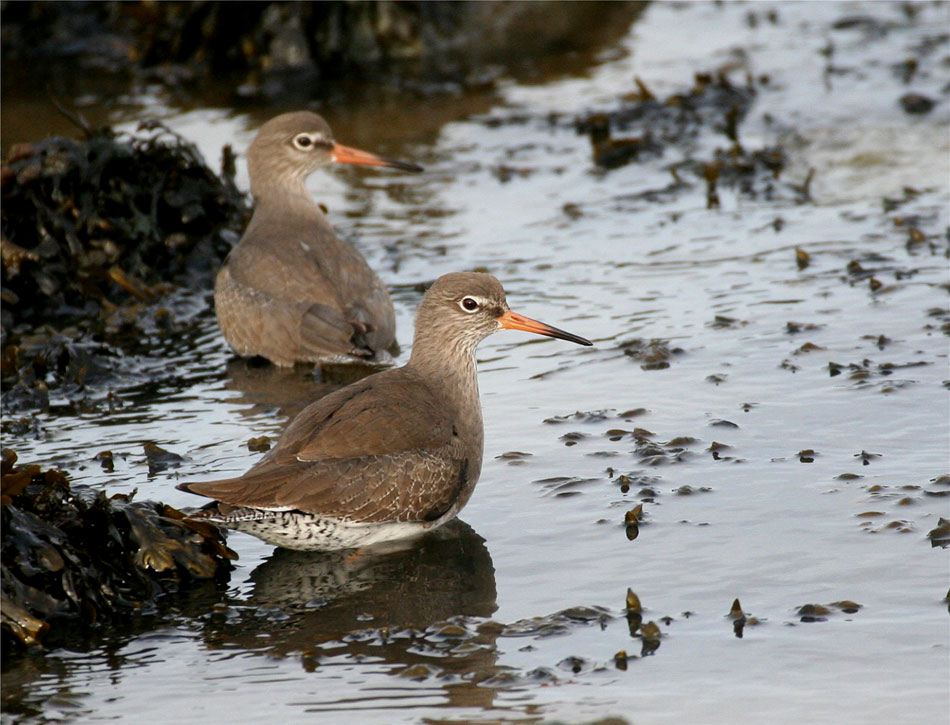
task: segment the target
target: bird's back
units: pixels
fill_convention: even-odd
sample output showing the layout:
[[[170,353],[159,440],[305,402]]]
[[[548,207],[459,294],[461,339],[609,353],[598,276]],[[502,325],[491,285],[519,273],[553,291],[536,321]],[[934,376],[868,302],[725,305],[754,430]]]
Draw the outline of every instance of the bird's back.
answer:
[[[274,209],[258,207],[240,243],[232,251],[218,275],[215,290],[216,309],[223,335],[240,355],[260,355],[282,365],[291,365],[296,361],[318,362],[352,356],[368,359],[392,348],[395,342],[395,315],[386,287],[355,248],[337,236],[318,209],[310,213],[304,208]]]

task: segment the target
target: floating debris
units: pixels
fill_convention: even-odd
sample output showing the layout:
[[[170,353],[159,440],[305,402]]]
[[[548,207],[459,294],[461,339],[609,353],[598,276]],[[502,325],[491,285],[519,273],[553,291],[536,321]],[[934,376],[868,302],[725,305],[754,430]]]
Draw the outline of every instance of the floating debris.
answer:
[[[568,633],[573,627],[590,625],[595,622],[600,623],[613,618],[608,611],[599,607],[588,607],[578,606],[566,609],[547,616],[520,620],[510,624],[504,625],[499,629],[498,636],[505,637],[534,637],[539,639]]]
[[[640,636],[642,640],[641,657],[645,657],[654,654],[661,644],[660,640],[662,636],[659,626],[654,621],[650,621],[640,626]]]
[[[790,321],[786,323],[786,332],[789,334],[797,334],[801,332],[818,330],[824,327],[824,325],[811,323],[802,323]]]
[[[147,442],[142,445],[148,462],[149,475],[152,476],[171,467],[177,467],[185,460],[181,455],[171,452],[159,446],[153,442]]]
[[[713,489],[707,486],[693,487],[687,484],[685,484],[673,490],[673,494],[680,496],[688,496],[697,493],[704,493],[711,492]]]
[[[657,370],[669,368],[672,357],[683,354],[682,348],[676,347],[670,347],[669,341],[658,339],[646,340],[639,337],[631,340],[620,343],[619,348],[627,356],[641,362],[641,370]]]
[[[937,103],[934,100],[920,93],[907,93],[900,98],[900,104],[907,113],[916,115],[929,113]]]
[[[583,492],[579,490],[601,482],[601,479],[593,478],[584,478],[568,476],[561,476],[535,480],[533,483],[541,485],[545,490],[545,495],[553,495],[557,497],[567,497],[577,495]]]
[[[792,352],[796,355],[801,355],[813,352],[825,350],[827,348],[808,342],[807,342]]]
[[[762,620],[744,613],[741,606],[738,598],[736,598],[733,603],[729,613],[726,616],[733,621],[733,630],[736,637],[742,639],[744,635],[744,630],[746,626],[756,626],[760,624]]]
[[[928,533],[927,537],[930,541],[932,547],[938,547],[945,548],[950,545],[950,521],[946,518],[939,518],[937,526]]]
[[[854,454],[854,457],[862,461],[862,464],[866,466],[870,464],[870,461],[881,457],[881,454],[874,453],[870,453],[866,451],[862,450],[860,453]]]
[[[593,423],[605,421],[610,418],[610,411],[606,410],[598,410],[596,411],[578,411],[572,414],[560,416],[554,416],[550,418],[544,419],[543,423],[552,424],[559,424],[571,421],[587,423]]]
[[[735,598],[733,603],[727,616],[732,619],[737,619],[745,616],[742,609],[739,599]]]
[[[797,266],[799,270],[804,270],[811,264],[811,256],[804,250],[800,248],[795,248],[795,257]]]
[[[733,628],[735,636],[740,639],[743,639],[744,628],[747,622],[747,618],[742,609],[738,598],[736,598],[733,603],[730,611],[727,616],[733,621]]]
[[[745,326],[749,324],[747,320],[742,320],[724,315],[717,314],[711,322],[707,323],[707,326],[713,329],[727,329]]]
[[[625,603],[625,609],[627,613],[634,613],[638,614],[642,613],[642,606],[639,596],[630,588],[628,588]]]
[[[560,661],[557,666],[561,669],[570,671],[574,674],[579,674],[587,666],[587,662],[583,658],[571,655]]]
[[[571,432],[561,435],[559,439],[564,442],[565,446],[569,447],[575,445],[582,440],[589,437],[589,434],[581,432]]]
[[[825,605],[817,604],[807,604],[800,606],[797,610],[797,614],[802,622],[819,622],[826,621],[829,616],[833,615],[835,610],[848,614],[853,614],[858,612],[864,606],[850,600],[842,600]]]
[[[633,526],[635,527],[642,521],[643,515],[643,504],[641,503],[626,512],[624,518],[624,522],[627,527]]]
[[[265,435],[266,436],[252,437],[247,442],[247,446],[250,451],[255,452],[265,452],[269,450],[271,446],[271,441],[270,437]]]
[[[705,451],[710,452],[714,460],[736,460],[732,457],[723,455],[724,452],[732,449],[732,446],[714,440]]]

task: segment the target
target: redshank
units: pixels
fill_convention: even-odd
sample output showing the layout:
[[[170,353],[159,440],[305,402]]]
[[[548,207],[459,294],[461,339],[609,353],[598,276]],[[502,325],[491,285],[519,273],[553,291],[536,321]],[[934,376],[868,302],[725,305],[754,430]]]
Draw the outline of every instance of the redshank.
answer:
[[[355,248],[338,237],[305,187],[305,179],[319,167],[333,163],[391,167],[407,171],[422,171],[418,165],[388,159],[338,144],[333,139],[330,128],[320,116],[311,112],[294,112],[275,117],[262,126],[246,153],[255,208],[247,229],[217,275],[215,287],[215,306],[220,327],[228,344],[240,356],[261,356],[280,366],[291,366],[296,362],[392,362],[388,352],[395,344],[395,317],[387,289]]]
[[[483,451],[483,428],[474,352],[482,339],[502,329],[524,330],[589,346],[591,341],[510,311],[501,283],[490,274],[452,273],[439,278],[426,293],[418,309],[411,358],[405,366],[370,375],[311,404],[294,419],[275,446],[242,477],[207,482],[180,484],[180,489],[216,500],[194,515],[227,527],[249,533],[279,547],[306,550],[326,550],[359,547],[413,536],[451,521],[469,500],[480,474]]]

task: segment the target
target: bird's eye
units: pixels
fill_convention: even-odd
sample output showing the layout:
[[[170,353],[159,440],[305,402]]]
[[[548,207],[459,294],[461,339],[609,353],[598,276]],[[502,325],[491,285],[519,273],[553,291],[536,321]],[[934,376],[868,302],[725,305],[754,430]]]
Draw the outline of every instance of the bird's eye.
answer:
[[[297,148],[304,151],[309,150],[314,146],[314,140],[310,134],[305,133],[301,133],[293,138],[293,145]]]
[[[479,303],[475,298],[468,296],[462,299],[459,304],[464,311],[471,313],[478,309]]]

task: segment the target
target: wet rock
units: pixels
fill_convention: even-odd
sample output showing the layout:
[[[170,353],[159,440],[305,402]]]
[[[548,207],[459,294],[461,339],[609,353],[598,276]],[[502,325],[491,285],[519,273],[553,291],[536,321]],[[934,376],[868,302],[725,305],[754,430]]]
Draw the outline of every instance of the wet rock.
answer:
[[[17,465],[15,454],[5,452],[2,480],[2,632],[4,648],[45,643],[70,626],[86,631],[100,623],[128,617],[131,612],[154,612],[163,595],[204,580],[226,579],[236,554],[226,547],[218,528],[185,519],[184,514],[162,503],[132,500],[132,496],[118,494],[111,497],[83,486],[71,486],[64,472],[43,469],[37,465]]]
[[[759,619],[745,613],[742,608],[738,598],[736,598],[733,603],[727,616],[732,621],[734,633],[737,638],[743,639],[745,627],[750,626],[755,626],[761,623]]]
[[[740,602],[738,598],[736,598],[733,603],[727,616],[732,619],[737,619],[745,616],[742,609]]]

